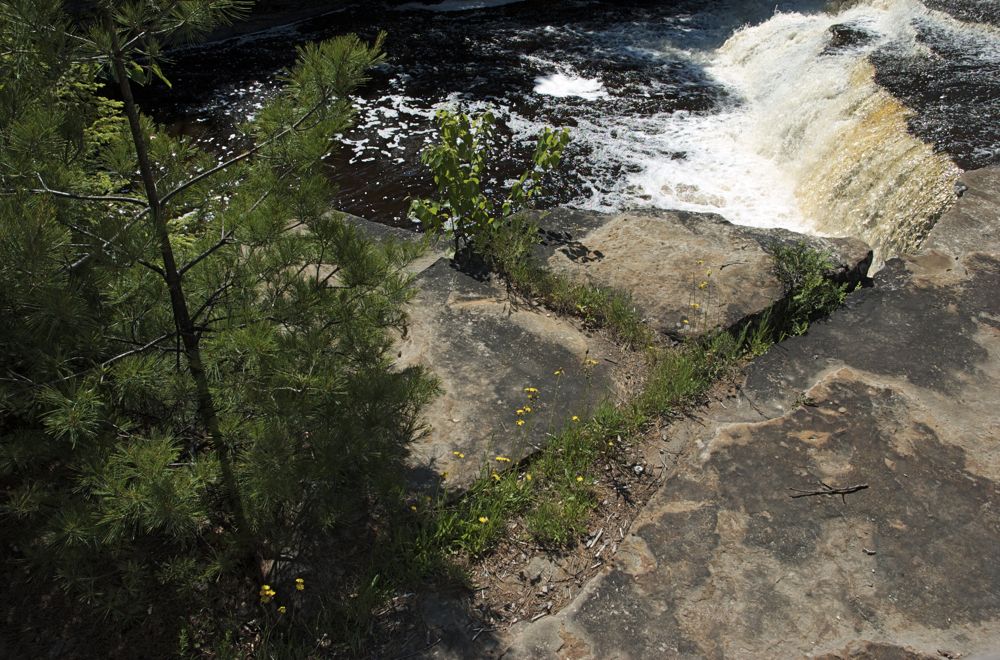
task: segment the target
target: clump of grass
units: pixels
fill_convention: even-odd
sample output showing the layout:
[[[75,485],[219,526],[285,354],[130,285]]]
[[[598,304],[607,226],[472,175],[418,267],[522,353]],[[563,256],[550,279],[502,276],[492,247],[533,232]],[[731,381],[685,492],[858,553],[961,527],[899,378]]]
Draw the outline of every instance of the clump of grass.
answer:
[[[831,274],[835,269],[832,256],[800,242],[793,245],[776,244],[769,249],[774,260],[774,272],[785,288],[786,302],[775,316],[781,319],[779,329],[779,339],[786,336],[803,334],[808,330],[809,324],[818,318],[828,315],[843,304],[847,294],[848,283],[838,283],[832,279]]]
[[[619,405],[606,402],[598,406],[588,420],[573,418],[560,430],[552,434],[546,446],[522,465],[503,474],[488,468],[458,502],[442,507],[433,537],[440,547],[474,557],[489,552],[504,538],[513,519],[521,519],[527,532],[539,543],[550,546],[570,543],[586,531],[588,518],[596,503],[596,468],[609,460],[617,460],[626,445],[632,444],[650,419],[679,412],[696,403],[718,379],[733,371],[753,344],[749,333],[732,334],[723,332],[679,347],[649,350],[649,376],[642,391],[630,401]]]
[[[604,328],[610,331],[615,340],[626,346],[642,346],[652,341],[654,335],[643,319],[629,295],[609,288],[573,281],[564,276],[547,270],[532,263],[526,263],[506,276],[515,288],[530,297],[541,301],[549,308],[556,312],[581,318],[588,326]]]
[[[600,459],[612,457],[619,449],[623,438],[629,438],[639,430],[646,419],[634,405],[617,406],[606,402],[599,405],[588,421],[574,419],[555,435],[527,469],[538,486],[537,498],[525,516],[526,528],[536,541],[546,545],[565,545],[585,532],[589,515],[596,504],[594,470]]]
[[[553,311],[566,315],[580,317],[588,326],[607,329],[618,342],[626,346],[644,346],[653,341],[654,334],[642,317],[632,299],[627,293],[575,280],[551,271],[538,262],[532,253],[539,240],[538,226],[525,215],[518,215],[489,235],[490,240],[482,243],[480,248],[491,268],[506,280],[510,288],[530,299],[537,300]]]
[[[433,524],[433,544],[449,552],[461,552],[471,557],[476,557],[492,549],[505,534],[508,522],[529,508],[535,498],[535,488],[533,483],[517,470],[498,471],[487,465],[480,476],[461,499],[451,504],[440,502]]]

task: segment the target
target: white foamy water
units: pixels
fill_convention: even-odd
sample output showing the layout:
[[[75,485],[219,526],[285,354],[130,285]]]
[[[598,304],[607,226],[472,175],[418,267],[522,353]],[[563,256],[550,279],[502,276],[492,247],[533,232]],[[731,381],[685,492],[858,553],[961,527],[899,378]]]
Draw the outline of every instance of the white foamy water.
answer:
[[[908,111],[874,83],[868,55],[883,45],[919,51],[913,24],[919,20],[951,25],[954,20],[926,9],[917,0],[877,0],[837,13],[778,13],[760,24],[737,31],[718,49],[690,53],[691,58],[703,62],[708,73],[732,92],[732,100],[719,111],[708,113],[673,112],[645,117],[627,117],[610,130],[600,122],[581,122],[574,136],[591,144],[598,159],[619,160],[633,170],[619,186],[593,186],[590,198],[576,200],[575,205],[600,210],[645,206],[718,213],[734,223],[764,227],[782,227],[809,233],[861,236],[885,256],[915,247],[939,213],[954,201],[953,186],[958,171],[949,160],[907,133]],[[869,37],[856,44],[831,49],[831,26],[845,24],[865,32]],[[644,44],[644,48],[677,56],[676,42]],[[993,30],[986,27],[976,38],[989,41]]]
[[[800,230],[805,227],[794,196],[794,181],[779,169],[773,161],[751,149],[743,148],[739,141],[752,128],[746,115],[737,110],[708,115],[685,114],[658,118],[643,137],[642,149],[635,152],[641,171],[630,177],[630,188],[624,192],[635,196],[640,205],[719,214],[734,223],[760,227],[779,227]]]
[[[539,94],[556,97],[576,97],[589,100],[594,100],[607,97],[608,93],[599,79],[592,79],[560,73],[553,74],[536,78],[534,92]]]
[[[993,27],[967,24],[924,7],[920,0],[859,0],[841,12],[822,12],[819,0],[706,0],[688,5],[637,7],[567,3],[544,8],[531,2],[506,12],[461,12],[509,4],[513,0],[447,1],[407,3],[389,17],[403,25],[422,22],[434,29],[414,31],[403,58],[380,69],[384,77],[376,93],[357,99],[358,127],[341,136],[347,157],[338,179],[351,212],[393,222],[405,221],[406,195],[429,194],[418,152],[435,138],[432,115],[440,107],[494,112],[502,124],[495,154],[499,162],[493,187],[523,169],[535,136],[545,125],[570,126],[572,136],[563,171],[556,175],[543,202],[604,211],[651,207],[715,213],[739,224],[862,237],[887,254],[913,248],[938,214],[954,199],[952,184],[958,171],[945,156],[910,135],[915,118],[949,138],[954,114],[981,121],[958,136],[959,147],[989,157],[997,142],[974,137],[988,131],[992,104],[968,99],[993,88],[954,84],[919,63],[942,60],[937,49],[946,49],[961,74],[989,78],[1000,58],[1000,31]],[[890,53],[918,63],[879,69],[900,77],[912,66],[941,82],[946,119],[915,115],[876,83],[870,57]],[[221,88],[204,109],[235,119],[250,115],[273,85],[251,82],[233,89]],[[896,93],[923,93],[922,89],[907,90],[905,79]],[[465,45],[452,53],[456,39]]]

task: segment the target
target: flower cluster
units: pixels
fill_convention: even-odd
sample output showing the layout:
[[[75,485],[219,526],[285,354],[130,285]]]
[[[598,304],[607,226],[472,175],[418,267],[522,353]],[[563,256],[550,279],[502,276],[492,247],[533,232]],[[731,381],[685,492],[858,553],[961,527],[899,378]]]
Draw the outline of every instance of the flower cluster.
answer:
[[[259,593],[260,601],[263,605],[269,603],[276,596],[276,592],[269,584],[265,584],[260,587]]]
[[[532,407],[529,405],[524,405],[514,411],[518,417],[515,422],[517,426],[524,426],[525,424],[524,415],[532,413]],[[526,394],[529,401],[533,401],[538,397],[539,391],[536,387],[527,387],[523,390]]]

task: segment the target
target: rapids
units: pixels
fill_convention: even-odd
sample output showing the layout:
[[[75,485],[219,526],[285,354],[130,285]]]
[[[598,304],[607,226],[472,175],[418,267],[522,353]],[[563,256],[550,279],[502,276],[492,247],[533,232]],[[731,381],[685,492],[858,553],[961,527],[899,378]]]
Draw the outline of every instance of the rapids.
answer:
[[[490,185],[495,188],[514,175],[530,152],[531,137],[546,123],[570,127],[574,142],[545,202],[606,211],[647,206],[716,213],[738,224],[784,227],[808,233],[858,236],[876,247],[877,261],[915,248],[937,218],[955,199],[959,171],[1000,161],[1000,11],[969,4],[972,0],[906,0],[860,0],[835,7],[813,0],[687,0],[679,2],[569,0],[558,3],[528,0],[428,1],[391,6],[368,2],[287,26],[174,53],[175,91],[147,89],[143,104],[159,119],[207,144],[222,157],[245,144],[239,127],[275,88],[280,69],[290,63],[292,44],[352,30],[368,37],[387,29],[389,59],[357,98],[358,126],[339,138],[342,146],[332,159],[340,209],[382,222],[407,226],[408,197],[430,192],[430,183],[417,155],[432,138],[435,108],[492,109],[505,124]]]

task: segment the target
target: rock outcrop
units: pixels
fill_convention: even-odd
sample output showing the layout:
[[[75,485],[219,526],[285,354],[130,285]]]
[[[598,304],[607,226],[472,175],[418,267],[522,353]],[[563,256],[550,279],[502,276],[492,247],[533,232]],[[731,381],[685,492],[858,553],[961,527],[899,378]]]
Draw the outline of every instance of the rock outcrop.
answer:
[[[1000,650],[1000,332],[1000,168],[966,173],[967,192],[933,230],[919,254],[889,262],[870,288],[852,296],[843,310],[755,362],[738,390],[708,408],[697,420],[677,424],[669,431],[689,445],[666,481],[635,522],[616,559],[561,614],[538,621],[516,634],[507,657],[638,658],[657,657],[862,657],[885,658],[962,657]]]
[[[770,252],[776,245],[803,242],[829,255],[838,269],[834,276],[842,280],[859,280],[864,277],[872,258],[870,247],[857,239],[808,237],[782,229],[764,229],[735,225],[716,215],[678,211],[646,210],[611,215],[560,208],[544,216],[542,223],[547,239],[539,251],[552,270],[574,279],[628,292],[651,326],[663,333],[677,337],[694,337],[722,328],[728,328],[765,311],[785,295]]]
[[[412,448],[413,484],[425,487],[443,482],[451,488],[464,487],[480,474],[484,462],[500,470],[533,452],[575,415],[584,418],[600,400],[617,397],[619,386],[631,379],[620,349],[575,319],[566,319],[510,294],[502,283],[483,281],[456,269],[434,249],[415,264],[417,296],[409,307],[410,327],[397,346],[399,366],[423,365],[439,378],[442,392],[426,410],[427,434]],[[863,243],[849,239],[816,239],[781,230],[761,230],[735,226],[715,216],[668,212],[607,214],[558,210],[543,219],[547,240],[538,253],[559,273],[628,292],[653,327],[673,335],[689,336],[727,327],[769,308],[785,296],[765,247],[775,243],[804,241],[831,253],[843,277],[862,275],[870,264],[871,252]],[[415,240],[415,234],[353,219],[375,237]]]

